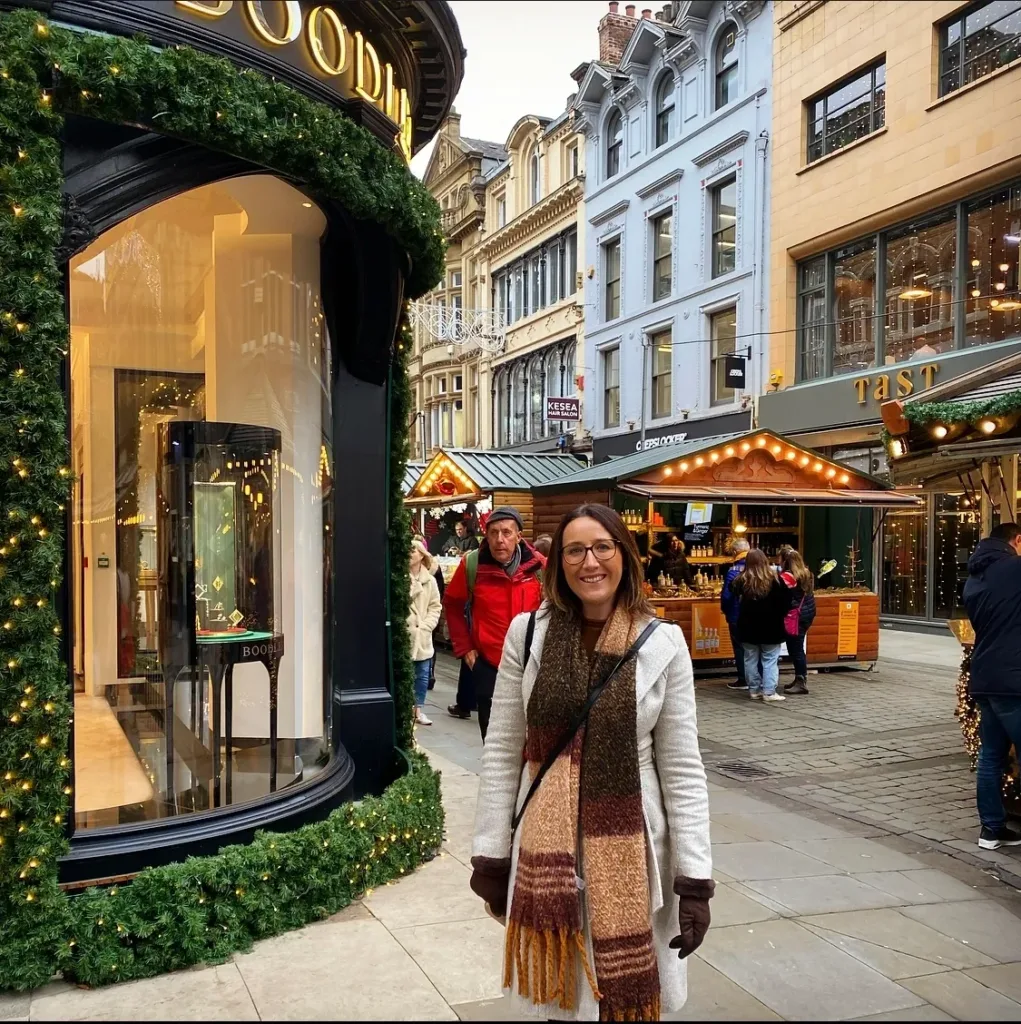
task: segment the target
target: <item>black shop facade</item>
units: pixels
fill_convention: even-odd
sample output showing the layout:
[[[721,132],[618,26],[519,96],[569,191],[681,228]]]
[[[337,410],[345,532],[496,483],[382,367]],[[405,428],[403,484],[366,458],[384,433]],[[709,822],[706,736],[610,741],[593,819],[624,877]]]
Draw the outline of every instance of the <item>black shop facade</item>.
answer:
[[[60,880],[106,879],[251,839],[257,829],[285,830],[324,817],[342,801],[383,791],[394,755],[394,700],[387,686],[389,366],[413,260],[379,223],[257,157],[242,159],[183,137],[80,111],[66,115],[60,137],[64,180],[64,237],[57,255],[64,269],[69,343],[62,371],[71,479],[61,614],[63,654],[74,702],[71,842]],[[190,48],[230,60],[240,77],[254,72],[337,111],[372,134],[371,144],[407,160],[432,137],[449,109],[463,74],[463,48],[446,2],[256,3],[227,0],[0,0],[0,12],[32,7],[66,30],[128,37],[140,32],[157,48]]]

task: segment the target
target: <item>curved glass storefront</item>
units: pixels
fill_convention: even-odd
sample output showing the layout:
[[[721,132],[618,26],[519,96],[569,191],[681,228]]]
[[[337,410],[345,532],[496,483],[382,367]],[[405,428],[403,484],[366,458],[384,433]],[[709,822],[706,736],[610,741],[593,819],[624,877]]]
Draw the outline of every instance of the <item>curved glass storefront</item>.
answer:
[[[253,174],[195,188],[147,208],[106,231],[70,263],[70,435],[75,480],[70,567],[75,699],[75,828],[81,830],[108,828],[251,802],[313,777],[330,761],[329,668],[332,490],[331,350],[320,298],[320,244],[327,218],[304,194],[272,175]]]

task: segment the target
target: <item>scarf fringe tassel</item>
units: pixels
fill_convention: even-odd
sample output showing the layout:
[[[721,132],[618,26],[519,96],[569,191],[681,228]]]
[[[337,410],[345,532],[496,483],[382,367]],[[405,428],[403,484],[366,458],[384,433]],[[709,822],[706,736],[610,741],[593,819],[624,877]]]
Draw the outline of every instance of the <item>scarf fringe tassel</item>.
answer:
[[[571,931],[565,927],[555,930],[538,931],[511,919],[507,926],[503,986],[512,989],[515,972],[518,980],[518,994],[523,998],[530,998],[535,1006],[556,1002],[560,1009],[570,1011],[577,1009],[576,975],[573,956],[575,949],[580,956],[587,979],[596,1000],[601,1000],[594,974],[588,960],[582,933]]]
[[[570,1012],[577,1009],[576,973],[574,969],[573,954],[576,948],[594,997],[600,1004],[600,1021],[659,1021],[661,1011],[659,995],[640,1007],[614,1008],[607,1006],[597,987],[596,979],[588,959],[583,934],[563,927],[558,930],[537,931],[511,919],[507,925],[503,987],[512,989],[515,972],[518,980],[518,994],[538,1005],[556,1002],[560,1009]]]

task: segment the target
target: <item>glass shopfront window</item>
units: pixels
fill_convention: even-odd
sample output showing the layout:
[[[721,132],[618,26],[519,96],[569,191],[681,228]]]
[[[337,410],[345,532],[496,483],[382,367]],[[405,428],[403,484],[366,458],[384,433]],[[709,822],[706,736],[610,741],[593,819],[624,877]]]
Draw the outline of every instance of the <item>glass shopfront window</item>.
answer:
[[[1021,292],[1019,288],[1019,249],[1021,245],[1021,183],[1012,183],[994,192],[960,203],[918,220],[800,262],[797,269],[798,383],[934,356],[969,347],[1021,339]]]
[[[837,251],[834,258],[834,323],[835,339],[832,373],[837,374],[856,372],[874,365],[876,360],[875,331],[875,271],[876,263],[875,240],[871,239]]]
[[[117,826],[255,800],[317,773],[329,760],[326,624],[331,616],[329,601],[332,462],[331,357],[320,297],[320,239],[326,227],[323,213],[290,185],[270,175],[251,175],[202,187],[154,205],[109,229],[71,263],[71,443],[75,483],[71,554],[75,691],[75,818],[77,829]]]
[[[969,206],[967,214],[968,251],[965,344],[970,347],[1003,340],[1021,335],[1021,295],[1019,291],[1019,248],[1021,244],[1021,184],[1003,190]]]
[[[882,560],[882,608],[885,613],[899,616],[926,617],[928,529],[928,509],[920,509],[890,514],[886,519],[883,530]]]
[[[964,495],[938,494],[935,498],[935,521],[933,533],[934,555],[932,571],[933,581],[933,598],[932,617],[937,618],[953,618],[967,615],[962,601],[964,585],[968,577],[967,563],[980,538],[980,513]]]
[[[885,340],[886,363],[893,363],[944,352],[954,348],[954,276],[956,261],[957,217],[952,212],[923,223],[911,225],[889,236],[886,243],[885,280],[886,311]]]

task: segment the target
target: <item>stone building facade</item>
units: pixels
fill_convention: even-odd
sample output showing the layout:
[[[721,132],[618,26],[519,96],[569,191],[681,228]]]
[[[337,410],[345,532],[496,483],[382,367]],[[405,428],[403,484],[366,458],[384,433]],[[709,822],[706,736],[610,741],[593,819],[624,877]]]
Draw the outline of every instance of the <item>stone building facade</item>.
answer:
[[[1021,349],[1021,295],[1017,292],[1021,240],[1021,4],[918,0],[914,3],[779,1],[775,4],[770,355],[773,389],[759,400],[759,425],[787,432],[874,473],[885,471],[879,406],[887,398],[904,398]],[[979,525],[962,492],[929,494],[924,512],[888,516],[877,536],[876,561],[884,619],[935,624],[958,614],[967,554],[977,540]]]
[[[596,461],[676,439],[743,429],[750,425],[752,397],[764,387],[766,370],[760,340],[765,329],[768,269],[772,32],[771,4],[719,0],[669,4],[655,16],[613,3],[599,25],[599,59],[577,70],[576,126],[585,135],[588,170],[585,185],[586,246],[584,259],[586,340],[583,369],[587,394],[584,425],[591,433]],[[729,374],[727,356],[747,356],[744,383]]]

